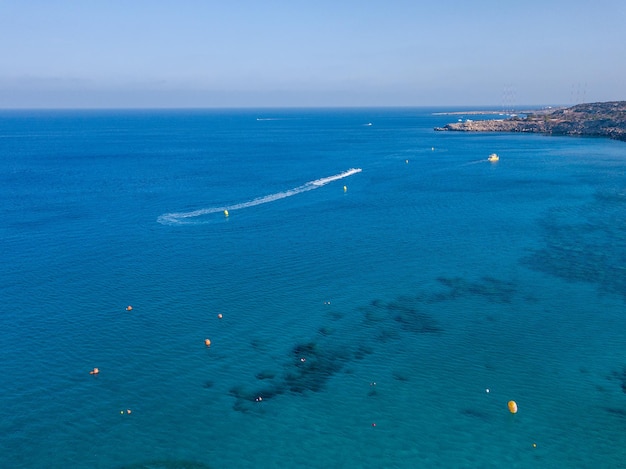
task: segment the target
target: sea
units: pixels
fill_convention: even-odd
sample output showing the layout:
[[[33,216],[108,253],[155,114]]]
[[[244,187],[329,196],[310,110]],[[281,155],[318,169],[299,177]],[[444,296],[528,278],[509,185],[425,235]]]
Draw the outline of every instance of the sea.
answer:
[[[152,468],[626,468],[626,143],[605,139],[518,134],[437,132],[433,128],[460,119],[491,119],[503,116],[464,114],[469,108],[419,108],[0,111],[0,468]]]

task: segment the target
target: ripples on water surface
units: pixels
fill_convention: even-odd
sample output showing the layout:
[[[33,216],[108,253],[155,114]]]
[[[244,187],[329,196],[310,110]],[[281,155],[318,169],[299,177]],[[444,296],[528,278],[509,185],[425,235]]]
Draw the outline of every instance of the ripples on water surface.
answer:
[[[509,135],[435,133],[431,129],[448,121],[426,109],[338,111],[4,112],[0,124],[0,172],[2,271],[0,467],[202,468],[243,467],[620,467],[626,458],[626,318],[624,311],[626,284],[626,145],[606,140]],[[520,412],[509,414],[507,401],[516,400]],[[497,165],[485,161],[492,151],[501,155]]]

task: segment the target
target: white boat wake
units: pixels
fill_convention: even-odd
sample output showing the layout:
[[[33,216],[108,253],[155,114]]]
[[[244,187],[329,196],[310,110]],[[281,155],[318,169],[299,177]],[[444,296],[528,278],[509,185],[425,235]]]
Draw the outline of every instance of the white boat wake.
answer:
[[[157,218],[157,222],[166,225],[198,224],[203,222],[194,219],[208,214],[230,212],[272,202],[278,200],[319,188],[334,181],[342,179],[363,171],[359,168],[352,168],[339,174],[311,181],[289,190],[272,194],[247,201],[235,204],[225,206],[205,208],[187,212],[169,213],[161,215]]]

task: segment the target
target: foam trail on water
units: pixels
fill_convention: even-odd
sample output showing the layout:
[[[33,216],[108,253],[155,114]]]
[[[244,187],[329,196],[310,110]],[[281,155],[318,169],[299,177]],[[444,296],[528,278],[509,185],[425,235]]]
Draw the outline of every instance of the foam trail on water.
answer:
[[[317,179],[306,183],[295,188],[284,191],[253,199],[248,201],[226,206],[205,208],[187,212],[169,213],[158,216],[157,221],[162,224],[169,225],[195,224],[202,223],[192,219],[205,215],[222,212],[226,210],[230,212],[263,204],[268,203],[319,188],[334,181],[348,177],[362,171],[360,168],[352,168],[348,170],[333,176]]]
[[[460,166],[464,166],[476,164],[487,162],[489,161],[489,160],[485,158],[485,159],[478,160],[465,163],[460,165]]]

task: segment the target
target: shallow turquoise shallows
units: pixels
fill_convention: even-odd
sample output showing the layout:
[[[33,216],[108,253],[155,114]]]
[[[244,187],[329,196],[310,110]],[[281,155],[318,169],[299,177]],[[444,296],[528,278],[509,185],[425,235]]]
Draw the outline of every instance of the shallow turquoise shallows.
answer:
[[[421,109],[146,111],[6,111],[0,112],[0,468],[503,468],[624,467],[626,447],[626,143],[600,139],[511,134],[436,133],[432,128],[465,117]],[[517,403],[517,414],[509,412],[508,401]]]

